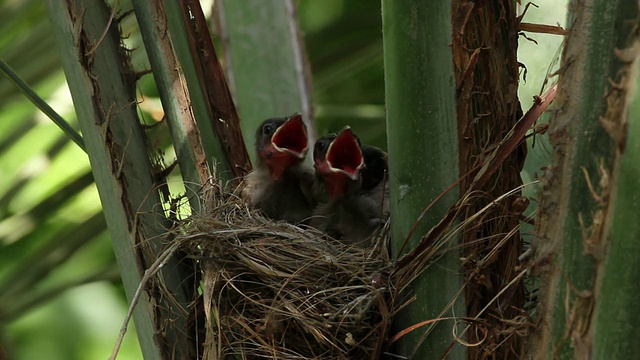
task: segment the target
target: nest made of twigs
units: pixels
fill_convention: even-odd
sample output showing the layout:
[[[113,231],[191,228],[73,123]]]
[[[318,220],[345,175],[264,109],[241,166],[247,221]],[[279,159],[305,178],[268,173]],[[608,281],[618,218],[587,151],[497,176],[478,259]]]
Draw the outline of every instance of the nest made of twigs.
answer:
[[[240,198],[221,187],[215,187],[215,192],[208,202],[214,206],[204,214],[193,216],[184,224],[182,233],[177,240],[191,244],[191,252],[200,259],[206,328],[206,338],[203,354],[204,359],[221,359],[233,354],[248,358],[260,357],[278,359],[362,359],[379,357],[390,320],[388,275],[392,268],[387,249],[388,235],[386,230],[374,235],[373,245],[360,247],[343,244],[312,229],[269,220],[247,206]]]

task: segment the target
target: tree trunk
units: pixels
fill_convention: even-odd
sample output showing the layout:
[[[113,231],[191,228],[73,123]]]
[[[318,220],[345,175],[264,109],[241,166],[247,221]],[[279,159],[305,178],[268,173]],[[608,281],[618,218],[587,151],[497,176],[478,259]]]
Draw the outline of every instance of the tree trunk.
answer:
[[[463,243],[466,306],[468,316],[477,320],[471,323],[467,333],[469,343],[480,345],[467,347],[468,359],[499,359],[516,358],[523,353],[522,338],[515,333],[519,330],[517,319],[524,315],[524,288],[522,278],[516,268],[522,251],[522,241],[519,230],[520,216],[529,202],[520,198],[522,181],[520,176],[526,152],[526,142],[522,139],[520,144],[506,159],[492,176],[479,189],[482,195],[474,195],[469,206],[465,207],[465,219],[470,219],[482,211],[480,220],[466,222],[462,237]],[[501,143],[522,116],[518,95],[519,65],[517,58],[518,23],[514,1],[510,0],[488,2],[481,5],[474,1],[457,0],[452,2],[453,41],[452,46],[456,76],[457,104],[460,157],[460,174],[470,174],[461,181],[461,193],[467,193],[479,169],[497,145]],[[511,194],[501,199],[496,206],[483,209],[507,193]]]

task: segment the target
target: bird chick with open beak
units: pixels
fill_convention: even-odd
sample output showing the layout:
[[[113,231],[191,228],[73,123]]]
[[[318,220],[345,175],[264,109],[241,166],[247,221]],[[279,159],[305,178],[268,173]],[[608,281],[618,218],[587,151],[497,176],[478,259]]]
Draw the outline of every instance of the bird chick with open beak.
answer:
[[[374,147],[362,145],[351,129],[347,128],[337,135],[332,134],[319,139],[316,143],[314,149],[314,165],[316,172],[316,182],[314,186],[314,193],[319,202],[311,221],[311,225],[335,238],[351,244],[362,243],[388,218],[388,189],[386,185],[387,162],[385,153]]]
[[[275,220],[283,220],[293,223],[302,223],[309,219],[315,206],[311,191],[314,177],[311,169],[304,166],[303,161],[308,149],[308,137],[306,127],[300,114],[295,114],[288,118],[273,118],[265,120],[256,131],[256,139],[255,148],[257,155],[255,169],[244,178],[246,186],[243,192],[243,196],[248,199],[251,205],[261,210],[266,216]]]

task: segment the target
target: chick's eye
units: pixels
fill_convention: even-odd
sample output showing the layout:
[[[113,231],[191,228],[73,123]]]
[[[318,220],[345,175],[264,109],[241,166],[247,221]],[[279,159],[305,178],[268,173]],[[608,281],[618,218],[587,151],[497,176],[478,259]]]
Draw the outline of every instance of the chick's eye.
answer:
[[[326,145],[324,142],[317,142],[315,146],[315,150],[317,151],[321,151],[325,150],[327,146]]]
[[[273,125],[271,124],[264,124],[262,129],[262,133],[265,135],[270,135],[273,133],[274,129]]]

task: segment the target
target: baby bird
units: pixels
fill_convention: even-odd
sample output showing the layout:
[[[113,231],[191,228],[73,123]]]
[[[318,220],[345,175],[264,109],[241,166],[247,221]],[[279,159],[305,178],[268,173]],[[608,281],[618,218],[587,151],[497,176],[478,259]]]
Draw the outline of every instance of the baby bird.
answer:
[[[307,131],[300,114],[295,114],[288,118],[273,118],[265,120],[256,131],[255,149],[258,155],[254,170],[245,177],[246,186],[243,192],[243,196],[248,199],[251,205],[259,209],[268,217],[275,220],[283,220],[293,223],[302,223],[309,219],[316,204],[311,195],[311,188],[314,178],[312,170],[304,166],[303,161],[308,149],[308,138]]]
[[[351,244],[360,243],[369,238],[378,226],[385,222],[389,214],[388,205],[388,188],[386,184],[387,159],[386,154],[377,148],[360,144],[358,139],[348,127],[338,135],[332,134],[319,139],[314,146],[314,165],[316,172],[316,182],[314,186],[314,193],[319,202],[311,221],[311,225],[335,238]]]
[[[377,207],[378,217],[374,219],[379,224],[384,224],[389,216],[389,204],[388,169],[388,157],[386,153],[379,148],[367,145],[362,145],[361,148],[363,154],[365,166],[362,172],[362,195],[373,200]]]

